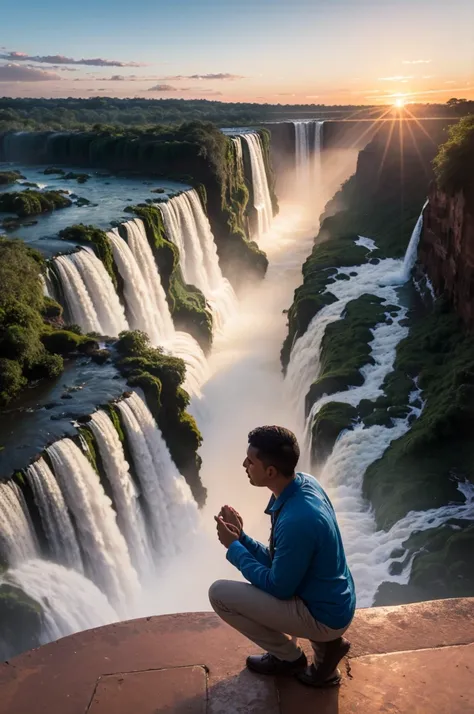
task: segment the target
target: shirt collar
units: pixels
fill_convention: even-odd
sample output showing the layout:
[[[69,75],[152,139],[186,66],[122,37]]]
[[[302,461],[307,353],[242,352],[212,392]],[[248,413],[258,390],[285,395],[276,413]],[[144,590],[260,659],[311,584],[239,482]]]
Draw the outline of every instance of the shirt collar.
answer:
[[[284,504],[301,486],[302,480],[303,480],[301,474],[297,473],[295,477],[277,498],[273,495],[272,496],[265,511],[266,514],[270,514],[275,512],[281,509]]]

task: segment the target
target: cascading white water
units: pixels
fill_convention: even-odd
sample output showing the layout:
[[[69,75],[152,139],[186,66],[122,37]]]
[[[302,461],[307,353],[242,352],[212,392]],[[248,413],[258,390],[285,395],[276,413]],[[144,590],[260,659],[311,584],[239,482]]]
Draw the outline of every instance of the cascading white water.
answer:
[[[145,331],[148,335],[153,345],[159,345],[161,338],[159,317],[154,312],[148,289],[136,260],[129,246],[120,236],[116,228],[106,234],[111,242],[115,264],[123,280],[125,301],[126,301],[128,321],[131,329]]]
[[[392,427],[374,426],[366,428],[361,423],[340,435],[320,474],[321,482],[327,490],[336,508],[350,565],[355,579],[359,605],[370,606],[381,582],[395,579],[389,577],[390,555],[395,536],[376,530],[375,518],[362,497],[363,478],[368,466],[381,457],[390,443],[407,433],[412,416],[418,417],[422,411],[413,405],[421,395],[416,388],[410,398],[410,414],[404,419],[393,419]],[[339,274],[344,274],[349,279],[333,281],[327,288],[338,300],[320,311],[312,321],[307,331],[293,346],[287,377],[288,394],[296,392],[302,409],[302,403],[311,383],[318,378],[321,343],[327,324],[340,318],[348,302],[367,293],[383,298],[386,304],[399,305],[398,288],[409,279],[416,254],[413,249],[421,231],[421,216],[414,229],[404,261],[382,260],[377,265],[367,264],[337,270]],[[306,422],[307,435],[309,439],[314,418],[323,405],[329,402],[345,402],[357,407],[362,399],[373,401],[383,394],[382,387],[385,378],[393,369],[398,344],[409,332],[401,323],[406,315],[406,309],[402,307],[390,325],[384,322],[374,327],[371,344],[371,361],[360,370],[365,380],[362,386],[320,398],[311,409]],[[411,535],[410,524],[421,519],[408,518],[397,524],[399,544]],[[371,251],[375,246],[369,238],[359,238],[356,242]]]
[[[87,459],[70,439],[66,438],[54,443],[47,449],[54,471],[67,505],[74,516],[83,551],[87,556],[93,579],[109,597],[113,605],[120,612],[126,612],[129,604],[133,605],[138,593],[139,588],[137,575],[131,564],[130,557],[125,540],[118,527],[110,499],[106,496],[97,474]]]
[[[60,489],[53,474],[44,459],[40,458],[26,469],[26,478],[33,492],[35,502],[40,514],[42,524],[53,558],[63,565],[82,572],[83,568],[80,549],[67,507]]]
[[[208,219],[203,209],[197,192],[193,189],[182,193],[168,201],[157,204],[162,214],[168,237],[178,247],[180,255],[180,265],[185,282],[198,288],[203,292],[213,312],[218,328],[222,328],[226,321],[234,314],[236,307],[236,296],[228,280],[223,277],[219,264],[215,242]]]
[[[109,336],[118,336],[121,331],[128,329],[125,313],[114,287],[112,281],[101,260],[96,257],[92,250],[85,249],[76,252],[69,257],[77,268],[91,297],[101,328],[100,333]]]
[[[240,178],[244,178],[244,170],[243,153],[241,137],[237,136],[235,137],[231,137],[233,143],[235,147],[236,161],[236,165],[238,174]]]
[[[416,261],[419,242],[423,226],[423,220],[424,210],[428,204],[428,199],[424,205],[421,213],[418,219],[412,234],[404,259],[402,274],[402,279],[405,283],[409,279]]]
[[[323,121],[307,120],[309,121],[293,121],[295,132],[295,152],[296,186],[299,195],[314,200],[317,192],[321,192],[321,157],[322,145]]]
[[[92,332],[101,333],[101,328],[97,314],[85,284],[76,266],[72,261],[69,256],[58,256],[54,260],[59,276],[63,290],[64,297],[66,302],[66,307],[72,322],[79,325],[85,333]]]
[[[241,138],[246,142],[248,148],[250,159],[252,177],[253,199],[253,204],[257,214],[258,228],[257,240],[269,231],[272,223],[273,215],[273,211],[261,142],[259,135],[253,132],[241,134]]]
[[[162,286],[160,277],[151,248],[146,235],[145,227],[141,219],[133,219],[122,224],[126,232],[128,245],[135,259],[148,292],[149,298],[152,302],[154,314],[160,339],[164,341],[172,339],[174,332],[174,327],[166,298],[165,292]]]
[[[20,588],[30,597],[41,605],[43,613],[44,623],[43,644],[79,631],[118,621],[119,617],[108,601],[106,597],[93,583],[78,572],[44,560],[34,559],[23,562],[13,569],[8,570],[0,580],[4,582]]]
[[[118,268],[124,278],[127,303],[130,295],[131,308],[134,329],[143,329],[149,334],[152,344],[163,347],[184,360],[187,366],[186,380],[184,386],[191,394],[199,394],[200,387],[208,377],[208,368],[207,361],[200,346],[192,336],[187,333],[175,330],[165,293],[154,257],[146,235],[144,224],[139,218],[122,224],[127,234],[127,242],[123,241],[115,232],[113,238],[116,254],[123,256]],[[140,313],[139,296],[134,289],[140,280],[140,288],[145,296],[146,304]],[[131,287],[127,284],[131,280]]]
[[[70,255],[55,257],[54,262],[57,267],[66,302],[66,306],[73,322],[79,325],[85,333],[94,332],[105,335],[116,336],[128,327],[123,308],[115,291],[112,281],[103,264],[91,251],[84,249]]]
[[[115,504],[117,508],[118,524],[127,542],[133,563],[142,578],[148,575],[152,569],[153,560],[147,535],[145,521],[139,499],[139,494],[131,476],[129,465],[125,458],[124,451],[116,430],[111,420],[104,411],[100,410],[93,415],[89,424],[95,436],[101,458],[112,489]]]
[[[185,537],[189,538],[198,523],[197,507],[186,481],[179,473],[160,432],[151,414],[141,398],[133,393],[130,397],[118,403],[130,446],[136,470],[147,505],[147,514],[152,534],[153,543],[157,554],[160,558],[168,557],[178,552],[184,541]]]
[[[306,188],[309,186],[311,173],[310,170],[311,161],[310,138],[310,130],[312,126],[312,122],[304,121],[294,121],[293,123],[295,130],[295,150],[296,176],[298,184],[300,188]]]
[[[0,483],[0,552],[7,563],[14,566],[26,559],[37,557],[39,550],[36,538],[21,491],[12,481],[8,483]]]

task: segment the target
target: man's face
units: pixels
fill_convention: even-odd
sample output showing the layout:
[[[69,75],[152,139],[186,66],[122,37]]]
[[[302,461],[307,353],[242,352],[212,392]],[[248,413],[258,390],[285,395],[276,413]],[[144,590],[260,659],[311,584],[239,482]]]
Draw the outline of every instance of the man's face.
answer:
[[[243,463],[243,465],[247,473],[250,483],[255,486],[258,487],[268,486],[271,479],[272,472],[274,471],[274,467],[265,467],[264,463],[258,458],[258,450],[251,446],[248,446],[247,455]]]

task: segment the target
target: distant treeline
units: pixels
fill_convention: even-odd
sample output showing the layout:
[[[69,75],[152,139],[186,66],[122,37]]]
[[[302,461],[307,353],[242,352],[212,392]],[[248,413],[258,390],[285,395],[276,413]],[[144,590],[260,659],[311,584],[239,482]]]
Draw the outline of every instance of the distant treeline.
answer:
[[[229,103],[205,100],[163,99],[123,99],[98,97],[85,99],[74,99],[0,98],[0,132],[14,130],[84,130],[114,126],[150,128],[159,124],[173,124],[196,120],[210,121],[220,126],[237,126],[257,124],[267,121],[313,117],[342,118],[346,116],[369,117],[383,111],[383,107],[349,106],[258,104],[252,103]],[[417,116],[461,116],[474,112],[474,102],[460,99],[453,99],[443,105],[427,104],[410,105],[409,110]]]

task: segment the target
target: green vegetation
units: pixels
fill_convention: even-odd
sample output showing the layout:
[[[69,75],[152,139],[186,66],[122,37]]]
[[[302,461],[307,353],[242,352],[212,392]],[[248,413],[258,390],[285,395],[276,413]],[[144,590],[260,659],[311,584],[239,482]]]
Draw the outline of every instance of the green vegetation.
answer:
[[[44,324],[42,313],[45,307],[40,277],[43,259],[40,254],[27,247],[23,242],[11,240],[0,240],[0,283],[2,287],[0,294],[0,406],[5,406],[31,381],[46,377],[57,377],[63,369],[63,362],[60,356],[48,352],[42,341],[43,331],[53,329]]]
[[[31,649],[40,646],[43,622],[41,605],[27,595],[19,588],[4,582],[0,586],[0,628],[2,644],[11,657]]]
[[[197,450],[203,441],[195,421],[185,410],[189,403],[189,395],[182,388],[185,375],[185,363],[181,359],[164,354],[160,348],[151,348],[148,336],[141,331],[129,331],[121,334],[116,346],[117,353],[116,364],[121,373],[126,377],[130,386],[140,387],[144,392],[147,404],[157,423],[169,448],[175,463],[189,484],[196,500],[201,505],[205,504],[206,490],[202,485],[199,475],[200,461]]]
[[[0,171],[0,185],[7,185],[15,183],[18,181],[26,178],[20,172],[15,170],[9,171]]]
[[[176,327],[192,334],[207,352],[212,342],[212,329],[213,325],[212,316],[204,296],[200,290],[194,286],[185,284],[179,264],[179,250],[172,242],[167,239],[161,213],[156,207],[142,204],[137,206],[129,207],[125,210],[132,212],[143,220],[149,242],[153,251],[160,274],[161,281],[166,294],[170,310]]]
[[[123,99],[98,96],[86,99],[74,98],[56,99],[0,98],[0,131],[41,130],[83,130],[108,127],[153,126],[160,124],[172,124],[195,120],[211,121],[220,126],[241,126],[254,125],[264,121],[300,119],[304,116],[341,118],[341,109],[352,115],[356,109],[358,118],[373,117],[373,109],[369,106],[349,105],[345,107],[319,104],[308,105],[240,103],[219,102],[200,99]],[[410,105],[410,110],[416,116],[457,116],[474,112],[474,102],[462,99],[453,99],[444,104],[422,105]]]
[[[358,417],[358,412],[356,408],[346,403],[332,402],[328,402],[322,406],[314,418],[312,426],[311,453],[313,463],[318,464],[323,463],[329,456],[340,433],[349,428]]]
[[[388,308],[383,305],[383,300],[371,294],[365,294],[359,298],[348,303],[340,319],[327,325],[321,344],[320,367],[320,373],[318,379],[311,385],[307,398],[306,404],[307,410],[325,394],[333,394],[347,389],[351,386],[360,386],[365,381],[359,370],[365,365],[374,361],[370,356],[371,349],[369,345],[373,337],[371,330],[378,324],[385,321],[385,314]]]
[[[364,481],[364,494],[373,504],[378,527],[388,528],[411,509],[424,510],[437,507],[451,501],[463,501],[463,497],[457,489],[456,478],[474,480],[474,445],[471,438],[474,427],[474,339],[462,331],[459,319],[441,302],[433,312],[415,321],[407,338],[400,343],[393,372],[386,379],[384,387],[387,396],[376,401],[380,415],[376,421],[381,422],[394,409],[400,409],[406,413],[409,393],[414,390],[413,379],[419,377],[418,383],[426,403],[420,418],[415,421],[406,435],[391,444],[381,459],[372,464],[367,470]]]
[[[289,330],[281,352],[281,358],[284,369],[288,364],[292,346],[295,339],[305,333],[311,321],[323,307],[337,300],[330,290],[330,284],[337,272],[337,268],[356,266],[366,261],[369,251],[364,247],[355,245],[356,235],[341,236],[336,240],[330,240],[315,244],[311,254],[303,266],[303,284],[296,289],[293,303],[288,313],[288,322]]]
[[[434,160],[435,171],[438,187],[451,194],[461,190],[468,190],[474,186],[474,177],[472,169],[474,161],[474,114],[471,114],[450,127],[448,141],[441,146],[437,155]]]
[[[58,329],[43,333],[42,340],[44,345],[50,354],[61,355],[68,355],[72,353],[79,352],[90,354],[99,348],[98,343],[93,339],[87,336],[78,335],[74,332],[67,330]]]
[[[52,321],[57,319],[61,319],[63,314],[63,307],[57,301],[53,299],[48,296],[43,296],[43,304],[41,310],[43,316],[46,321]]]
[[[264,276],[267,266],[267,258],[256,244],[246,239],[245,210],[248,194],[242,177],[238,177],[232,141],[212,123],[193,120],[173,127],[159,125],[132,128],[97,125],[92,131],[77,133],[56,133],[40,132],[23,135],[18,147],[18,160],[58,163],[106,168],[111,170],[163,176],[187,183],[197,188],[202,198],[206,198],[207,210],[224,273],[235,282],[242,280],[242,272],[260,277]],[[80,175],[75,174],[71,177],[80,179]]]
[[[67,207],[72,205],[72,201],[60,191],[40,191],[28,189],[24,191],[4,193],[0,195],[0,212],[14,213],[19,217],[27,217],[58,209]]]
[[[121,284],[121,278],[114,261],[112,246],[107,234],[102,230],[91,225],[77,224],[67,227],[59,232],[59,237],[63,240],[75,243],[93,244],[98,257],[100,258],[116,289]]]

